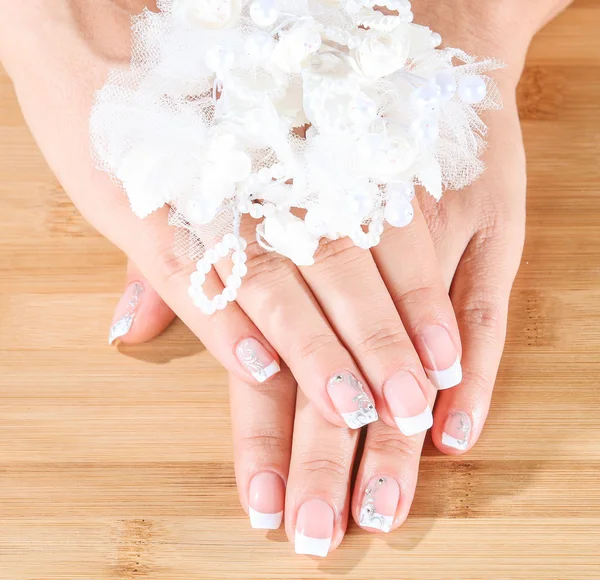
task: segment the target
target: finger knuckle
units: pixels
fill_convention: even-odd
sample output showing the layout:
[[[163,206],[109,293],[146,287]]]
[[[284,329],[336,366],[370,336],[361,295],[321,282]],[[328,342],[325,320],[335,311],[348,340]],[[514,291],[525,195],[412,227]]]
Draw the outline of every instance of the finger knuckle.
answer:
[[[275,456],[287,451],[290,444],[289,437],[283,430],[273,426],[274,427],[255,428],[242,436],[242,446],[247,454],[255,454],[259,452],[269,456]]]
[[[320,244],[314,257],[317,264],[330,264],[333,260],[337,266],[346,268],[358,259],[362,257],[362,252],[347,238],[343,238],[338,240],[329,240]]]
[[[339,345],[333,334],[327,333],[317,333],[305,337],[304,340],[299,341],[297,348],[298,355],[300,360],[305,360],[313,358],[319,353],[320,355],[325,350],[329,351]]]
[[[404,308],[409,308],[416,305],[431,305],[440,300],[433,286],[429,285],[418,285],[408,290],[394,289],[390,291],[394,303],[398,305],[402,304]]]
[[[179,283],[183,282],[187,283],[190,275],[195,269],[194,263],[187,257],[178,255],[172,250],[174,249],[171,246],[162,248],[157,252],[155,265],[157,270],[158,277],[166,284]]]
[[[391,320],[387,321],[379,321],[371,328],[365,329],[357,339],[356,344],[359,351],[363,353],[376,353],[393,347],[408,348],[408,340],[399,329],[398,324]]]
[[[348,467],[342,459],[337,457],[333,457],[310,458],[303,459],[298,466],[300,472],[305,474],[310,477],[312,475],[317,475],[321,478],[337,481],[343,480],[348,477]]]
[[[256,289],[266,293],[272,293],[286,281],[293,280],[297,271],[288,260],[275,252],[266,252],[255,242],[249,244],[246,252],[247,256],[247,260],[246,265],[248,270],[244,280],[244,286],[246,290]]]
[[[465,325],[471,327],[476,327],[490,330],[503,329],[507,315],[507,309],[502,299],[498,296],[480,293],[481,294],[472,295],[459,306],[456,313],[458,319]]]
[[[398,459],[414,459],[418,454],[418,445],[415,439],[404,436],[399,433],[387,432],[381,432],[372,436],[368,441],[368,448],[369,452],[373,452],[387,457],[391,457],[395,461]]]

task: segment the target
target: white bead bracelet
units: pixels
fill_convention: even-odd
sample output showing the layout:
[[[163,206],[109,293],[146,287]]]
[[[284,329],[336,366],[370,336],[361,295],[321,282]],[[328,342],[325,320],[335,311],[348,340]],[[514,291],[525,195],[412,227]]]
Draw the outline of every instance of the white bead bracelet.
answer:
[[[193,299],[195,306],[201,309],[204,314],[211,315],[216,311],[224,309],[228,303],[237,300],[237,290],[241,287],[242,279],[247,273],[247,268],[246,264],[247,258],[245,251],[247,243],[244,239],[233,234],[227,234],[215,247],[206,251],[203,257],[197,262],[196,271],[191,274],[190,279],[189,295]],[[226,280],[223,292],[216,295],[211,299],[207,296],[203,288],[207,275],[218,261],[227,257],[232,250],[232,272]]]

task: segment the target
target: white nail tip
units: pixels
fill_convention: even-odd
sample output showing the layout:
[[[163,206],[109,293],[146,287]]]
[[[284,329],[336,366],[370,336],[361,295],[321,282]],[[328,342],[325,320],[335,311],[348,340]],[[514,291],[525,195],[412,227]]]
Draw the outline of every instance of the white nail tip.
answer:
[[[447,369],[439,371],[429,370],[431,369],[425,369],[427,376],[434,386],[439,390],[449,389],[458,385],[462,382],[462,368],[458,356],[455,363]]]
[[[280,528],[283,516],[283,511],[272,514],[262,513],[257,511],[250,507],[249,508],[249,514],[251,526],[254,529],[275,530]]]
[[[354,412],[342,413],[341,415],[344,420],[349,428],[354,429],[359,429],[364,426],[368,424],[372,423],[378,420],[378,416],[377,412],[374,408],[371,410],[361,410]]]
[[[329,551],[331,542],[331,538],[322,539],[312,538],[304,535],[297,531],[295,532],[295,551],[297,554],[310,555],[322,557],[326,557]]]
[[[263,383],[276,374],[281,370],[279,365],[275,360],[259,372],[252,372],[253,376],[258,382]]]
[[[468,439],[464,439],[460,440],[444,432],[442,434],[442,444],[446,446],[460,450],[466,450],[468,446]]]
[[[432,427],[433,423],[433,418],[431,410],[428,405],[427,408],[419,415],[412,417],[402,418],[396,417],[395,420],[402,434],[406,436],[412,436],[426,431]]]
[[[380,530],[385,533],[389,533],[392,527],[394,518],[393,516],[386,516],[378,513],[370,514],[368,518],[367,517],[363,518],[363,514],[361,512],[361,523],[362,527]],[[363,523],[367,521],[369,523]]]

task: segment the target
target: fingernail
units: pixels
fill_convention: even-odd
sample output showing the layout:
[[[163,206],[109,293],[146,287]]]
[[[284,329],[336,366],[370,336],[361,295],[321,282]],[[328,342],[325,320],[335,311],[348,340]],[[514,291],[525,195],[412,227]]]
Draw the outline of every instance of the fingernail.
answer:
[[[236,356],[240,362],[258,382],[263,383],[280,371],[280,366],[266,348],[257,340],[253,338],[248,338],[241,341],[236,348]]]
[[[359,522],[361,526],[380,530],[386,533],[390,532],[399,502],[400,496],[400,489],[399,485],[395,479],[385,476],[371,478],[367,487],[360,513]]]
[[[140,305],[141,297],[145,290],[143,284],[138,281],[130,284],[126,289],[117,306],[113,320],[113,323],[110,329],[108,342],[110,346],[118,339],[129,333]]]
[[[324,501],[317,499],[311,499],[302,504],[298,512],[295,535],[295,552],[298,554],[303,554],[323,557],[327,556],[333,535],[334,519],[334,514],[332,508]]]
[[[442,443],[446,446],[460,450],[464,450],[467,449],[469,442],[469,438],[472,426],[470,417],[465,412],[455,412],[448,416],[444,426],[444,430],[442,434]]]
[[[249,488],[249,511],[250,521],[252,528],[273,530],[279,528],[281,524],[283,515],[285,492],[285,485],[281,477],[273,472],[266,471],[257,474],[252,478]]]
[[[462,380],[462,369],[459,357],[455,346],[447,330],[441,326],[427,326],[416,336],[416,346],[424,366],[427,376],[435,387],[440,390],[448,389],[458,385]]]
[[[364,385],[348,371],[342,371],[331,378],[327,384],[327,391],[334,405],[348,426],[353,429],[357,429],[362,427],[377,420],[378,416],[374,404],[364,390]]]
[[[387,403],[402,434],[406,436],[411,436],[425,431],[433,426],[433,418],[431,410],[423,393],[416,379],[411,373],[400,371],[387,380],[383,388],[383,393]]]

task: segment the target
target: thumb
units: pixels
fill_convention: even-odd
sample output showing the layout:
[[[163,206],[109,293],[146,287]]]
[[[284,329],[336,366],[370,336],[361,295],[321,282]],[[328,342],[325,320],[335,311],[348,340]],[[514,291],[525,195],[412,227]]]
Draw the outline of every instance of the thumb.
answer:
[[[134,263],[128,260],[126,279],[126,286],[123,294],[116,307],[109,335],[109,345],[118,340],[128,344],[135,344],[148,341],[160,335],[170,324],[174,320],[175,315],[153,288]]]

